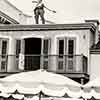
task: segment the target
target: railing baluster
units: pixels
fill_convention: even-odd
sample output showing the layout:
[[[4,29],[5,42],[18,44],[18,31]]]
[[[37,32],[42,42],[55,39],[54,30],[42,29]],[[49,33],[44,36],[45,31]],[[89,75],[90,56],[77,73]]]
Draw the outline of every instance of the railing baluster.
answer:
[[[26,71],[30,70],[34,70],[38,68],[42,68],[42,69],[44,68],[49,71],[51,71],[63,73],[87,73],[88,66],[87,65],[87,59],[88,61],[87,57],[86,57],[83,55],[24,55],[25,59],[24,60],[24,68]],[[0,55],[0,68],[0,72],[7,72],[8,62],[8,60],[12,57],[14,58],[16,62],[15,64],[17,65],[14,65],[18,68],[20,67],[18,66],[19,60],[19,56],[15,55]],[[4,66],[6,68],[2,69],[1,67],[3,67]],[[4,61],[3,63],[1,62]],[[45,64],[45,68],[44,66]]]

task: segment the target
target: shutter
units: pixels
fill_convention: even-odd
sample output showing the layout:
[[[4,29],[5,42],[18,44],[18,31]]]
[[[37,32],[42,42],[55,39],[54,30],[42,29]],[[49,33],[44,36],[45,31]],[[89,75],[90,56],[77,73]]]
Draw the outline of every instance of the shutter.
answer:
[[[21,51],[21,40],[16,40],[16,57],[18,58]]]
[[[47,39],[43,39],[42,44],[42,52],[41,63],[41,67],[44,69],[48,69],[49,64],[48,66],[49,62],[49,56],[51,48],[51,39],[49,38],[45,38]]]
[[[1,43],[1,54],[0,58],[1,60],[0,65],[1,63],[1,69],[0,69],[3,73],[4,72],[7,70],[7,56],[8,44],[8,40],[6,39],[1,39],[0,43],[1,41],[0,45]]]

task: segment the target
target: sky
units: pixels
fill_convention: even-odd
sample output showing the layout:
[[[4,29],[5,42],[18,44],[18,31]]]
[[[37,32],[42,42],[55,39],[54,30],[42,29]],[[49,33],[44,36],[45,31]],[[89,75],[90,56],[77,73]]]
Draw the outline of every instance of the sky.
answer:
[[[84,22],[84,20],[91,19],[96,19],[100,20],[100,0],[43,0],[43,1],[45,5],[46,6],[51,9],[56,11],[56,13],[53,13],[49,11],[45,10],[45,17],[46,19],[51,21],[55,23],[69,23]],[[32,2],[32,0],[7,0],[9,1],[19,9],[23,11],[25,13],[29,15],[33,15],[33,11],[34,5]]]

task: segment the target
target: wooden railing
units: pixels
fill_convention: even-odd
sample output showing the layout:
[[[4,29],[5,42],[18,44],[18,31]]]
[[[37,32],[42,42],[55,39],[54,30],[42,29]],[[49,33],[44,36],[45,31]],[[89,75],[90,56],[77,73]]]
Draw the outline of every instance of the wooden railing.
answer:
[[[49,71],[59,72],[60,74],[60,72],[63,73],[87,73],[88,66],[87,62],[88,64],[88,60],[87,57],[86,57],[83,55],[26,55],[22,56],[25,58],[20,59],[20,57],[15,55],[0,55],[0,72],[7,72],[8,66],[10,66],[10,64],[12,64],[15,66],[12,66],[18,68],[18,71],[20,67],[24,67],[23,70],[26,71],[40,69],[40,68],[45,69]],[[22,66],[18,63],[23,63]]]

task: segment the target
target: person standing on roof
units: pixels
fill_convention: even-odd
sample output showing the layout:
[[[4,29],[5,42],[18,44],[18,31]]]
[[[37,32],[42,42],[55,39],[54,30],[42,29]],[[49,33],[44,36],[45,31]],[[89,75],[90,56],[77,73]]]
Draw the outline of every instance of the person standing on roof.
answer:
[[[42,2],[42,0],[37,0],[39,1],[32,1],[32,3],[37,3],[35,7],[34,12],[36,24],[39,24],[39,15],[41,17],[42,23],[43,24],[45,24],[44,13],[45,13],[44,8],[46,8],[48,10],[54,12],[52,13],[56,13],[56,11],[52,10],[51,10],[45,6]]]

